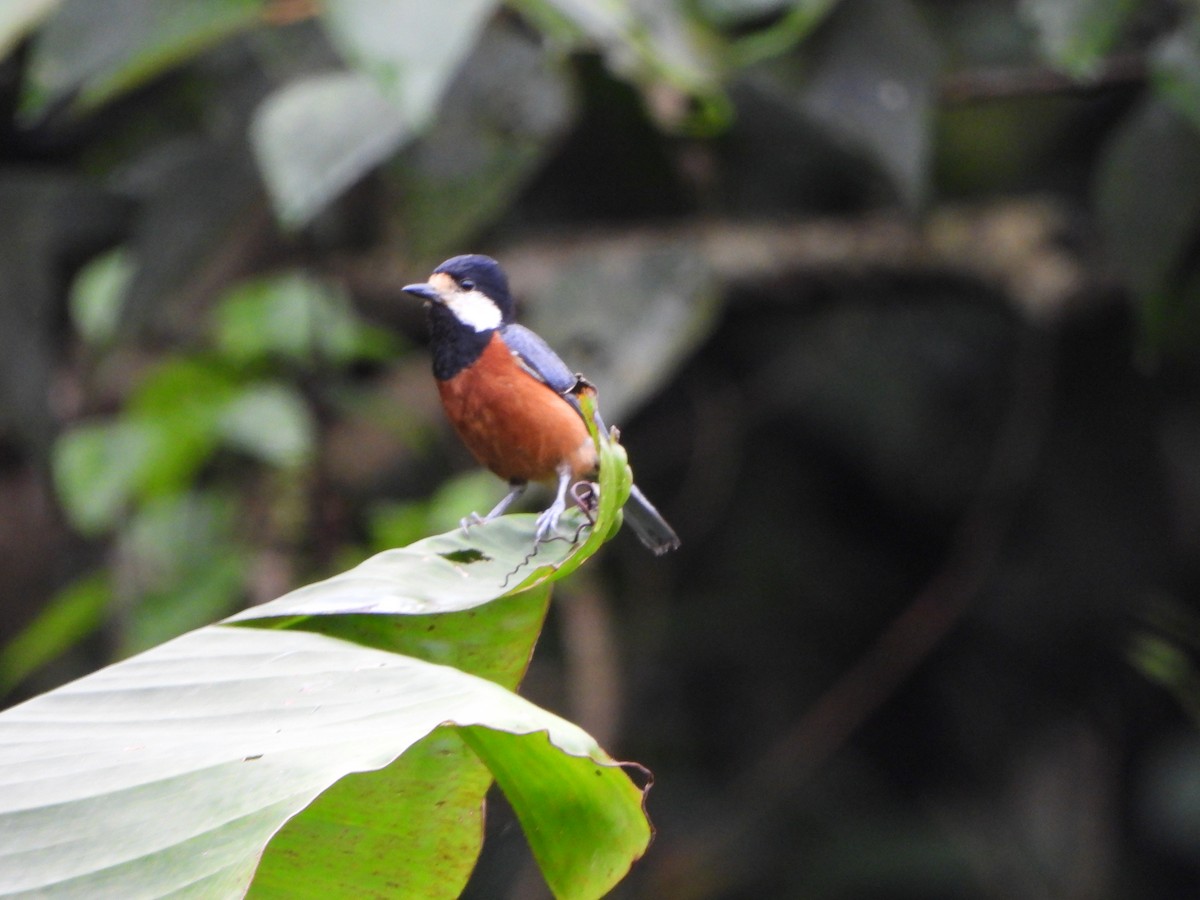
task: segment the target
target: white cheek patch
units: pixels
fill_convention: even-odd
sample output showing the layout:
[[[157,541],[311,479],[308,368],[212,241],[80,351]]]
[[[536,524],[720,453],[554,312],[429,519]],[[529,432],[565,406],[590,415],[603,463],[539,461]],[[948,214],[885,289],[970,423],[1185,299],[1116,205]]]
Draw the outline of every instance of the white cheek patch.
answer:
[[[467,292],[456,292],[445,296],[444,303],[453,313],[457,319],[477,332],[481,332],[499,328],[502,323],[502,314],[496,303],[479,291],[475,290]]]

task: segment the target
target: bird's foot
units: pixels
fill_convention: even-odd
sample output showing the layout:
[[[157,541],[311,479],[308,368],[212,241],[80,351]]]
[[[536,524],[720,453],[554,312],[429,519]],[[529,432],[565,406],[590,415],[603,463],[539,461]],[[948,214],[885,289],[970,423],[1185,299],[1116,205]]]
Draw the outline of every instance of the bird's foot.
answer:
[[[536,521],[535,538],[539,543],[545,540],[556,530],[559,520],[567,507],[565,501],[560,497],[538,516]]]
[[[480,525],[486,523],[492,516],[481,516],[475,511],[464,517],[460,521],[460,527],[464,534],[469,533],[469,528],[473,525]]]

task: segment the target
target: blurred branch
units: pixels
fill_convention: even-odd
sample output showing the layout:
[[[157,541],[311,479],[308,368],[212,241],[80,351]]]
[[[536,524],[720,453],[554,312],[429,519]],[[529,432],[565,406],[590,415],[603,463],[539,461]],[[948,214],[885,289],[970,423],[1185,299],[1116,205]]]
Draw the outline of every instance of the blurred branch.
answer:
[[[1032,96],[1082,93],[1143,84],[1147,77],[1146,59],[1139,55],[1113,56],[1105,61],[1095,73],[1085,79],[1079,79],[1050,66],[1006,67],[966,70],[948,75],[941,80],[940,92],[942,101],[953,104],[961,104]]]
[[[1052,321],[1084,299],[1081,287],[1096,280],[1058,240],[1067,225],[1065,212],[1041,198],[1018,198],[975,208],[945,207],[932,211],[921,224],[896,213],[875,213],[857,217],[754,223],[714,220],[697,225],[674,225],[623,229],[607,234],[594,230],[541,236],[497,250],[519,295],[529,291],[531,285],[549,283],[562,268],[574,264],[582,248],[592,260],[626,256],[628,249],[691,243],[717,280],[727,285],[777,279],[804,272],[881,270],[896,271],[935,270],[983,281],[1006,293],[1026,316],[1038,321]],[[377,255],[341,259],[335,269],[357,296],[394,299],[414,275],[411,260],[399,260],[389,247]]]

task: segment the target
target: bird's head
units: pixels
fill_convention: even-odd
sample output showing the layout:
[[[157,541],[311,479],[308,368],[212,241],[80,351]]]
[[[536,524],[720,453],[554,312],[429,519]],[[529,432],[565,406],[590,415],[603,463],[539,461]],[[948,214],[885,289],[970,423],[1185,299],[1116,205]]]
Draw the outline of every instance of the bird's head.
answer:
[[[463,325],[477,332],[493,330],[513,320],[515,311],[506,276],[497,262],[487,255],[467,254],[448,259],[436,268],[427,282],[407,285],[402,290],[447,310]]]

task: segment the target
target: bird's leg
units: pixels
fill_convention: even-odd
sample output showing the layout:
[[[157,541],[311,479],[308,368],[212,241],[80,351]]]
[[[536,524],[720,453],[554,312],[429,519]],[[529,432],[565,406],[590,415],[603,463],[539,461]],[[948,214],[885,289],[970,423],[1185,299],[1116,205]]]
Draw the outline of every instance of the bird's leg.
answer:
[[[510,492],[485,516],[480,517],[478,513],[473,512],[468,516],[463,518],[460,523],[465,532],[471,524],[483,524],[503,514],[512,503],[522,496],[526,489],[527,482],[510,482]]]
[[[566,465],[562,465],[557,468],[558,482],[556,497],[553,503],[539,515],[536,521],[536,540],[541,541],[554,531],[561,516],[566,508],[566,495],[571,482],[572,473],[570,467]]]

